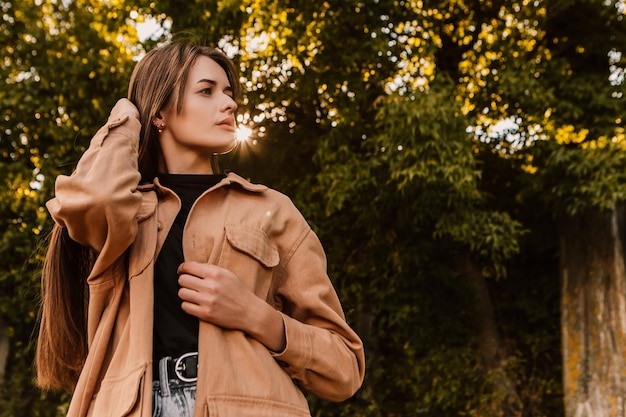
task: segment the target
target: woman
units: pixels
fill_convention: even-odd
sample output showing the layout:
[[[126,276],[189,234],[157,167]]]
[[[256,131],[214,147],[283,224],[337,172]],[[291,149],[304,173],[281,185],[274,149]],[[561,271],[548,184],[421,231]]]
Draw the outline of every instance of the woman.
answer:
[[[234,65],[223,53],[209,47],[174,42],[149,52],[137,65],[131,77],[128,99],[121,99],[112,110],[108,123],[97,132],[72,175],[57,177],[54,198],[46,203],[55,223],[43,270],[43,309],[37,356],[38,381],[42,387],[74,389],[68,416],[234,416],[310,416],[304,393],[339,402],[353,395],[363,382],[364,360],[362,342],[345,321],[339,300],[327,275],[324,252],[317,237],[287,197],[264,186],[250,183],[235,174],[219,175],[211,162],[216,154],[229,151],[235,144],[235,113],[240,86]]]

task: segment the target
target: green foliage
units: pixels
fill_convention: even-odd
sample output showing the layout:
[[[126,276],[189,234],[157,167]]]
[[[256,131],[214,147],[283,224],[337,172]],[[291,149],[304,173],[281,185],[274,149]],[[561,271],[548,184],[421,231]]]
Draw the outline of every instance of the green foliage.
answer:
[[[50,225],[43,203],[50,197],[54,176],[70,170],[110,107],[124,92],[135,57],[161,39],[139,42],[130,22],[151,15],[180,36],[192,35],[223,48],[239,64],[246,93],[240,112],[243,122],[254,128],[252,139],[223,161],[230,168],[288,193],[313,225],[328,252],[329,268],[349,319],[365,342],[368,365],[365,385],[352,400],[336,405],[311,398],[314,416],[500,416],[505,393],[493,384],[503,376],[512,382],[525,416],[562,416],[560,369],[558,255],[554,217],[591,207],[608,207],[624,198],[624,57],[626,38],[623,2],[598,0],[528,1],[482,1],[328,0],[324,2],[251,0],[65,2],[40,0],[33,2],[3,2],[1,7],[0,44],[3,53],[0,128],[0,205],[2,266],[0,276],[0,319],[9,325],[11,352],[5,387],[0,392],[0,415],[61,416],[68,396],[38,393],[32,383],[33,334],[36,330],[40,245]],[[488,281],[506,360],[498,370],[488,369],[480,358],[477,295],[463,273],[463,258],[476,262],[483,278],[507,278]]]
[[[611,210],[615,203],[626,199],[626,155],[624,147],[624,139],[616,140],[599,139],[589,143],[577,144],[572,144],[565,146],[558,144],[556,140],[537,144],[532,151],[535,160],[539,162],[545,167],[538,175],[542,189],[549,204],[555,208],[555,212],[564,212],[572,215],[592,207]]]

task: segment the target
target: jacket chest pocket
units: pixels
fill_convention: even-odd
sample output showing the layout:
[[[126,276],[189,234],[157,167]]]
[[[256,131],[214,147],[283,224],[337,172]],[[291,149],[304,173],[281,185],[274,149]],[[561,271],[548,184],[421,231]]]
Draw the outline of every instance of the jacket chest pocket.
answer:
[[[274,268],[279,264],[279,253],[277,247],[273,244],[264,231],[256,228],[238,224],[226,224],[225,229],[225,237],[218,265],[235,273],[240,279],[246,283],[253,292],[262,298],[266,299]]]

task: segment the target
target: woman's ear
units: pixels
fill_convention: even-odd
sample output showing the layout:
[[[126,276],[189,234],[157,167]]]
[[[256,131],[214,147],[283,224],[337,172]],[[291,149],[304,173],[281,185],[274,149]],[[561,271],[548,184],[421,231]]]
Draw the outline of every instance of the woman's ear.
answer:
[[[152,117],[152,124],[156,126],[161,123],[163,123],[165,122],[160,112],[159,112]]]
[[[165,130],[166,126],[165,122],[161,115],[157,113],[152,119],[152,123],[157,129],[159,133],[161,133]]]

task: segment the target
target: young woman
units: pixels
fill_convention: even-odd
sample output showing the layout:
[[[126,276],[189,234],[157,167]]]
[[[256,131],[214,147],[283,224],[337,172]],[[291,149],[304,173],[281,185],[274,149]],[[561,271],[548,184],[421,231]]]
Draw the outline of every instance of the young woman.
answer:
[[[137,65],[131,77],[127,99],[121,99],[112,110],[108,123],[97,132],[72,175],[57,177],[54,198],[46,204],[55,222],[43,270],[43,308],[37,356],[38,381],[42,387],[74,390],[68,416],[212,416],[229,417],[310,416],[305,392],[333,401],[341,401],[353,395],[363,382],[364,358],[362,342],[345,321],[339,300],[326,272],[325,254],[317,237],[287,197],[264,186],[250,183],[235,174],[219,175],[211,162],[216,154],[229,151],[235,144],[235,113],[240,86],[234,64],[219,50],[187,43],[173,43],[149,52]]]

